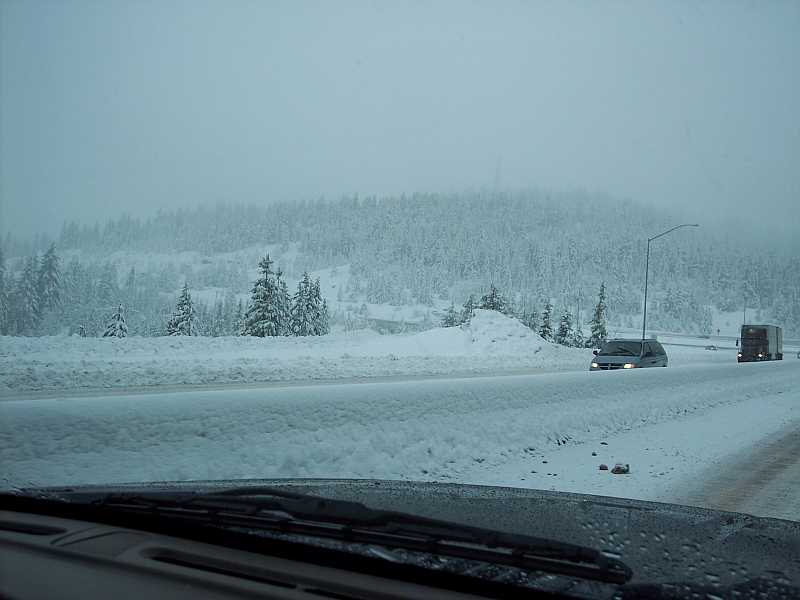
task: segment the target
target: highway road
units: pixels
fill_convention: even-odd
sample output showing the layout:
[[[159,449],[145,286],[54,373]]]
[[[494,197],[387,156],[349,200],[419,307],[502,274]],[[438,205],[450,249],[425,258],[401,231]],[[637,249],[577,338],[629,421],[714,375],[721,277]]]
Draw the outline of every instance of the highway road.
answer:
[[[477,483],[569,491],[684,503],[800,520],[800,433],[800,360],[738,365],[727,361],[658,369],[593,373],[587,371],[480,377],[463,377],[220,389],[126,393],[59,398],[32,398],[0,402],[0,457],[6,485],[26,486],[151,481],[301,477],[372,478]],[[598,463],[631,462],[631,475],[617,477],[598,470]]]
[[[694,491],[679,499],[686,504],[702,506],[731,511],[796,520],[800,519],[800,420],[795,420],[780,430],[730,456],[726,462],[714,468]]]

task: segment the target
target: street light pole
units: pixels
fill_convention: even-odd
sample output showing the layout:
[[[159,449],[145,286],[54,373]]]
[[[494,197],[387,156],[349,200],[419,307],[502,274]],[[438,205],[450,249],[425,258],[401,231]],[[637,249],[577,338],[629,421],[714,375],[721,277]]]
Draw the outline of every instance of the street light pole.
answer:
[[[643,314],[642,337],[643,342],[646,338],[646,326],[647,306],[648,284],[649,264],[650,244],[652,240],[650,237],[647,241],[646,264],[646,274],[645,278],[644,299]]]
[[[647,305],[648,286],[649,266],[649,262],[650,246],[651,242],[676,230],[685,227],[699,227],[699,224],[682,224],[671,228],[653,237],[647,239],[646,264],[646,268],[644,294],[643,319],[642,330],[642,341],[646,340],[646,327]],[[642,349],[645,347],[642,344]]]

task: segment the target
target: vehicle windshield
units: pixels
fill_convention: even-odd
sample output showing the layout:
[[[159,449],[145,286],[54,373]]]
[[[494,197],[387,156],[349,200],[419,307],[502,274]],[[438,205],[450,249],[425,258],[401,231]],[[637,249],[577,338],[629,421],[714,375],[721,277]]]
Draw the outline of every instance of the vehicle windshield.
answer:
[[[599,354],[605,356],[639,356],[641,352],[641,342],[627,341],[610,341],[602,345]]]
[[[369,481],[374,509],[385,507],[377,489],[391,481],[408,501],[392,508],[439,517],[430,494],[461,500],[483,485],[498,493],[565,502],[574,494],[730,512],[800,523],[800,200],[800,2],[679,2],[428,0],[408,1],[30,0],[0,2],[0,491],[163,482],[171,484]],[[572,518],[540,519],[529,533],[615,553],[664,556],[657,535],[671,536],[668,517],[652,523],[644,541],[612,535],[571,507]],[[451,509],[487,516],[484,526],[516,527],[468,502],[453,501]]]

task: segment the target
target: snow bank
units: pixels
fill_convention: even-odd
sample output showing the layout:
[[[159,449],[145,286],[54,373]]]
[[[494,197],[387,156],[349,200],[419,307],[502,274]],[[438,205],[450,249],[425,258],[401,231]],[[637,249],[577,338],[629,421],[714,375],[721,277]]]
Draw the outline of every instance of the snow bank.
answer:
[[[470,324],[454,328],[439,328],[419,333],[382,336],[374,332],[341,333],[322,337],[279,338],[225,337],[220,338],[178,337],[145,338],[133,337],[122,339],[66,337],[25,338],[0,337],[0,393],[7,396],[22,390],[58,390],[189,384],[245,383],[276,381],[297,381],[401,375],[427,375],[489,373],[521,369],[586,369],[592,354],[587,350],[567,348],[548,343],[517,320],[492,311],[477,311]]]
[[[542,453],[608,439],[614,435],[688,417],[707,410],[760,399],[764,416],[775,408],[768,398],[783,394],[797,398],[800,365],[794,362],[591,373],[587,372],[406,382],[349,384],[81,398],[0,401],[0,458],[7,481],[19,485],[136,481],[281,477],[358,477],[473,482],[494,471],[501,474],[504,465],[527,463],[527,470],[543,470]],[[724,435],[728,423],[711,419],[706,435]],[[637,472],[642,469],[635,456],[627,460]],[[508,483],[519,485],[518,470]]]

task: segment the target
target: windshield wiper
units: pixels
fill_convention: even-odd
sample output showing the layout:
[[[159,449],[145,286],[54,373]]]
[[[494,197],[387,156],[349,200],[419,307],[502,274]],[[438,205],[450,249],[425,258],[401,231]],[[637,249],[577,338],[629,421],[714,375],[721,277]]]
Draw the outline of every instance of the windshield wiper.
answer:
[[[235,487],[207,493],[185,491],[157,491],[101,494],[89,499],[90,505],[99,509],[144,515],[176,521],[186,521],[225,528],[244,528],[248,530],[264,530],[285,534],[327,538],[353,543],[372,544],[518,568],[528,571],[540,571],[604,582],[622,584],[631,579],[632,571],[624,563],[593,548],[531,536],[494,531],[395,511],[373,509],[356,502],[330,499],[271,487]],[[80,503],[87,504],[85,492]],[[73,501],[68,493],[65,499]]]

